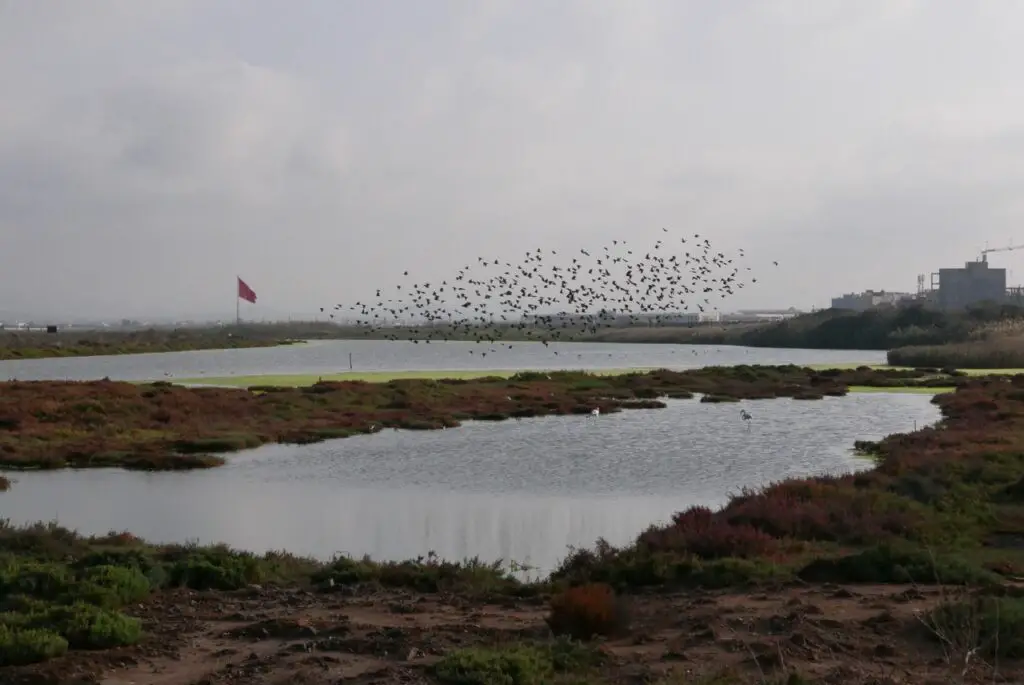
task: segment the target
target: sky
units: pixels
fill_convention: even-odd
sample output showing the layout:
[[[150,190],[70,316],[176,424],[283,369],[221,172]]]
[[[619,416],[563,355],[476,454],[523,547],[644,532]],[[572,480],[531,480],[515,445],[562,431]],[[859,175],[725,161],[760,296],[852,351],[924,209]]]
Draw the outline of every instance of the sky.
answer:
[[[915,290],[916,276],[974,259],[982,249],[1024,242],[1024,90],[1020,84],[1024,3],[909,0],[443,0],[46,0],[0,0],[0,311],[49,316],[234,316],[236,274],[244,278],[260,297],[242,313],[249,318],[300,316],[366,298],[410,274],[440,281],[481,255],[516,261],[525,250],[598,248],[616,238],[651,244],[662,232],[702,234],[723,252],[742,249],[757,281],[720,306],[724,309],[827,306],[832,296],[867,289]],[[1024,250],[989,257],[1024,282]]]

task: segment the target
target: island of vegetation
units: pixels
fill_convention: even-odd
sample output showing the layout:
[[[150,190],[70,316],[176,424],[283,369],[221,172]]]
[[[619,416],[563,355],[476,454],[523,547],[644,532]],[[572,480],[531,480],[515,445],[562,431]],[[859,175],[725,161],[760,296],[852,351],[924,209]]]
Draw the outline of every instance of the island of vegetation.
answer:
[[[217,546],[153,545],[124,532],[87,538],[55,525],[0,526],[0,681],[6,683],[127,682],[194,683],[430,683],[472,685],[571,683],[942,683],[1020,682],[1024,664],[1024,376],[982,378],[917,372],[741,367],[679,374],[660,372],[603,378],[572,374],[465,382],[405,382],[248,391],[109,383],[5,385],[4,451],[11,461],[39,462],[47,452],[62,455],[52,466],[74,463],[77,455],[157,445],[151,455],[182,448],[180,441],[224,440],[227,435],[307,439],[342,416],[353,431],[371,422],[418,422],[421,427],[476,416],[512,414],[518,406],[536,413],[626,407],[672,393],[736,398],[841,394],[853,384],[947,382],[957,389],[934,397],[944,417],[939,425],[857,446],[876,461],[872,471],[786,481],[737,494],[718,511],[695,506],[644,532],[622,549],[603,543],[573,552],[548,576],[527,582],[499,564],[422,559],[388,563],[342,557],[320,562],[280,552],[257,555]],[[75,465],[131,464],[131,458],[108,458]],[[185,416],[206,415],[202,425]]]
[[[846,394],[852,386],[950,389],[968,381],[966,374],[952,370],[813,369],[794,366],[734,366],[675,371],[661,370],[601,376],[583,372],[521,372],[511,376],[468,379],[403,379],[380,383],[356,381],[321,382],[305,387],[256,386],[248,388],[186,387],[164,382],[137,384],[104,380],[87,382],[42,381],[0,383],[0,469],[39,469],[105,467],[157,470],[201,468],[223,464],[221,454],[273,442],[300,444],[379,431],[388,428],[417,430],[453,427],[466,419],[490,421],[558,414],[589,414],[594,408],[605,414],[626,409],[664,407],[661,397],[690,398],[699,393],[702,403],[785,397],[808,400]]]

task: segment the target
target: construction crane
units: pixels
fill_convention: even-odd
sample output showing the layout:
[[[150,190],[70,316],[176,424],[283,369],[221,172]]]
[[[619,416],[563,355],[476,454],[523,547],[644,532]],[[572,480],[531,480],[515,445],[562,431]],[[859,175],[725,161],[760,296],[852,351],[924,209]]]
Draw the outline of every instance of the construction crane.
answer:
[[[997,252],[1013,251],[1017,250],[1024,249],[1024,245],[1012,245],[1010,246],[995,248],[987,248],[981,252],[981,256],[980,261],[987,263],[987,254]]]

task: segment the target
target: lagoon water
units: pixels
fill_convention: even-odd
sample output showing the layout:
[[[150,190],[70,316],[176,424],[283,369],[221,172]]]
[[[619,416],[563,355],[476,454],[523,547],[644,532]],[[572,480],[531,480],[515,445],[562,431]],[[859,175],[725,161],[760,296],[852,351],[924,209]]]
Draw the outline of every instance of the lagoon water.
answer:
[[[0,361],[0,378],[8,380],[87,380],[108,377],[114,380],[166,380],[236,375],[283,374],[328,374],[349,371],[349,354],[355,371],[441,370],[604,369],[635,367],[689,368],[708,365],[765,364],[797,364],[804,365],[850,363],[885,364],[885,352],[754,348],[733,346],[596,343],[509,343],[503,346],[463,342],[412,343],[407,341],[331,340],[280,347],[30,360]]]
[[[629,543],[642,530],[695,503],[716,507],[732,492],[789,477],[851,470],[871,465],[850,452],[855,439],[874,439],[936,421],[940,416],[929,395],[873,393],[814,401],[775,400],[713,405],[677,400],[660,410],[633,410],[597,417],[548,417],[496,423],[470,423],[460,428],[428,432],[391,431],[304,446],[271,445],[234,456],[220,469],[180,473],[138,473],[111,469],[8,474],[16,481],[10,491],[0,495],[0,516],[18,522],[53,520],[91,534],[125,529],[153,541],[220,541],[249,550],[283,549],[324,558],[340,553],[402,560],[432,551],[444,558],[512,559],[548,571],[564,557],[569,546],[590,546],[600,536],[615,544]],[[754,415],[749,427],[738,416],[742,407]]]

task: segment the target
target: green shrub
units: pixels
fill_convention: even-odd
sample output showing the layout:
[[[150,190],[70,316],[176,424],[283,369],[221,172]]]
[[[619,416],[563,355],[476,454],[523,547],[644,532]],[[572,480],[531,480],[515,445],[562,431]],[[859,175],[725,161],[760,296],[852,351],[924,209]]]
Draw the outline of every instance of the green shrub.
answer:
[[[314,583],[332,582],[337,585],[353,585],[368,582],[374,579],[376,575],[375,569],[369,563],[363,562],[347,557],[336,557],[329,566],[313,574],[312,579]]]
[[[446,655],[432,667],[432,673],[439,682],[453,685],[549,685],[560,674],[582,675],[585,670],[597,664],[600,658],[597,652],[569,639],[561,638],[549,644],[520,644],[501,647],[476,647],[456,650]]]
[[[695,588],[718,589],[782,583],[793,579],[790,569],[762,560],[730,558],[702,560],[685,553],[653,553],[635,548],[620,550],[612,548],[600,540],[595,551],[583,549],[574,551],[551,575],[551,580],[576,584],[592,582],[608,583],[617,590],[623,590],[659,586],[674,588]]]
[[[66,639],[48,630],[32,629],[12,629],[0,623],[0,666],[9,666],[24,665],[48,660],[65,654],[69,646]]]
[[[135,603],[147,597],[151,590],[150,582],[138,569],[134,568],[104,565],[91,567],[85,570],[75,591],[76,597],[91,604],[112,608],[131,603]]]
[[[8,559],[0,569],[0,599],[10,595],[28,595],[42,599],[55,599],[67,593],[75,582],[72,574],[68,568],[58,564]]]
[[[146,578],[150,587],[155,588],[164,586],[167,582],[167,572],[163,564],[156,560],[151,552],[141,548],[129,548],[125,549],[110,549],[91,552],[82,557],[74,564],[74,568],[87,571],[93,567],[108,566],[136,570]]]
[[[985,657],[1018,658],[1024,657],[1024,599],[1007,597],[977,597],[962,601],[945,602],[930,612],[923,621],[931,637],[942,643],[947,650],[966,651],[977,649]]]
[[[318,584],[330,581],[337,585],[352,585],[375,582],[385,587],[409,589],[424,592],[431,592],[458,590],[464,593],[492,593],[513,591],[526,587],[506,574],[499,563],[485,563],[475,559],[458,562],[440,561],[430,558],[398,562],[374,562],[368,558],[354,559],[347,557],[338,557],[327,566],[312,574],[311,580]]]
[[[230,559],[212,560],[198,554],[177,562],[170,568],[169,581],[171,585],[187,587],[196,590],[234,590],[243,588],[261,578],[256,560]]]
[[[63,636],[72,649],[103,649],[134,644],[142,637],[141,621],[116,612],[83,603],[76,603],[69,606],[56,606],[34,620],[38,627],[45,627]]]
[[[307,581],[313,571],[320,567],[320,563],[310,559],[273,551],[261,555],[235,550],[223,545],[200,547],[189,545],[164,548],[156,556],[163,562],[166,578],[160,584],[199,590],[237,590],[252,584]],[[153,569],[146,576],[157,577],[161,575],[161,570]]]
[[[1000,581],[997,575],[961,558],[948,556],[936,557],[923,550],[899,550],[887,545],[880,545],[852,555],[828,559],[817,559],[804,566],[798,573],[799,578],[808,582],[861,583],[905,583],[967,585],[997,585]]]

